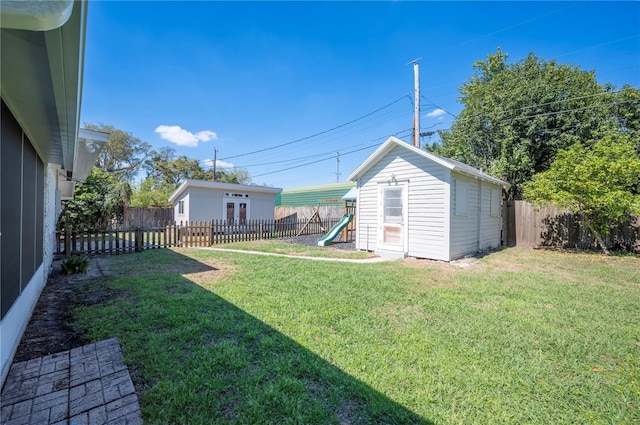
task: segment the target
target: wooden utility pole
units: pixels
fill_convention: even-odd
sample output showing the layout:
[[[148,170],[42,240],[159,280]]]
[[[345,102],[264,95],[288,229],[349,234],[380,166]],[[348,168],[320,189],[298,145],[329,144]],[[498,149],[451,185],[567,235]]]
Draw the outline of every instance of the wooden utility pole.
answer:
[[[420,148],[420,98],[419,75],[419,65],[417,59],[413,61],[414,69],[414,85],[415,89],[414,114],[413,137],[413,146]]]
[[[213,180],[215,183],[216,179],[216,173],[217,155],[217,148],[214,147],[214,151],[213,168]]]

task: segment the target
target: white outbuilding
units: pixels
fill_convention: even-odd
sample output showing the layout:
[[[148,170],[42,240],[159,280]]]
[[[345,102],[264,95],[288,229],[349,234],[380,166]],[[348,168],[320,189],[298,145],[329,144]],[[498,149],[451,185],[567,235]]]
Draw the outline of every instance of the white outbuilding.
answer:
[[[382,145],[348,177],[357,183],[357,207],[356,249],[373,251],[380,255],[402,258],[407,256],[437,260],[450,261],[481,251],[498,247],[501,243],[502,219],[502,191],[510,188],[509,184],[463,163],[442,157],[415,147],[392,136]]]
[[[174,205],[174,218],[176,222],[185,221],[201,221],[224,220],[231,223],[243,224],[250,220],[273,220],[275,208],[275,195],[280,193],[283,189],[270,187],[227,183],[188,179],[183,182],[170,197],[169,201]]]

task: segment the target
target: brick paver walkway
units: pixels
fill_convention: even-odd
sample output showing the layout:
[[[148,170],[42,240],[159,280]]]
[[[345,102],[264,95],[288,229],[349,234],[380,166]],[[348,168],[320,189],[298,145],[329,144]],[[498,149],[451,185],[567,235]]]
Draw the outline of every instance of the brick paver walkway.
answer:
[[[63,425],[142,424],[138,400],[128,370],[124,364],[121,350],[116,337],[70,350],[23,362],[13,364],[10,370],[2,392],[1,403],[1,425],[48,424]]]

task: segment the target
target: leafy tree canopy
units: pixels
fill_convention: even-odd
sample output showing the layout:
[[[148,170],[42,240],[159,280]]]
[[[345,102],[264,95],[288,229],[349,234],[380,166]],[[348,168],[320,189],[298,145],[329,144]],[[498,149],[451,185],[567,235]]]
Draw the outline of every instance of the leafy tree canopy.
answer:
[[[626,86],[616,93],[611,86],[598,84],[593,71],[583,71],[578,67],[540,59],[532,52],[525,59],[513,64],[507,64],[507,54],[498,49],[496,53],[473,65],[474,75],[459,89],[464,108],[449,130],[439,132],[441,143],[426,147],[434,152],[475,166],[511,183],[510,199],[522,198],[522,184],[530,180],[534,174],[547,170],[555,159],[558,151],[594,138],[596,130],[614,122],[619,131],[637,134],[640,124],[639,90]]]
[[[603,136],[586,144],[576,143],[570,147],[559,151],[549,170],[535,175],[533,180],[523,185],[525,199],[537,204],[553,204],[581,214],[587,227],[591,230],[603,250],[608,254],[607,248],[602,236],[607,235],[612,224],[626,219],[632,214],[640,216],[640,143],[628,133],[617,131],[605,131]]]
[[[158,184],[171,185],[175,188],[182,180],[189,179],[206,180],[213,181],[213,172],[212,168],[204,169],[198,160],[189,158],[183,155],[176,157],[174,148],[163,148],[158,151],[152,151],[149,159],[146,163],[147,177],[152,179]],[[216,169],[216,181],[231,183],[246,184],[250,184],[251,180],[247,171],[242,169],[226,170]]]
[[[96,162],[96,166],[106,172],[111,174],[121,181],[131,181],[133,178],[142,168],[151,151],[151,145],[134,136],[130,133],[117,129],[110,125],[105,124],[86,124],[85,127],[89,129],[109,133],[109,137]]]
[[[123,218],[124,209],[129,203],[131,192],[131,188],[128,182],[119,181],[115,176],[99,168],[94,167],[84,183],[75,187],[73,199],[63,201],[63,209],[57,223],[61,229],[67,226],[85,227],[106,226]]]
[[[175,189],[174,185],[156,182],[153,178],[147,178],[141,182],[139,186],[134,187],[131,199],[131,207],[168,207],[172,205],[167,201]]]

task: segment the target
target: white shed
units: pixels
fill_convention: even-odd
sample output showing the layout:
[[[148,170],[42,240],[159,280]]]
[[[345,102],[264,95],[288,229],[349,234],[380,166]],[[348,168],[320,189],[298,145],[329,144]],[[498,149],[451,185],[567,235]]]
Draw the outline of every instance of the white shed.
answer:
[[[227,183],[198,180],[185,180],[170,197],[168,201],[174,204],[174,217],[176,221],[199,221],[224,220],[241,224],[249,220],[273,220],[275,208],[275,195],[280,193],[283,189],[270,187]]]
[[[476,252],[498,247],[501,243],[502,217],[502,189],[508,189],[510,185],[466,164],[439,156],[413,146],[392,136],[349,176],[349,180],[357,181],[357,209],[356,248],[375,252],[381,255],[401,257],[408,256],[447,261],[454,260]]]

